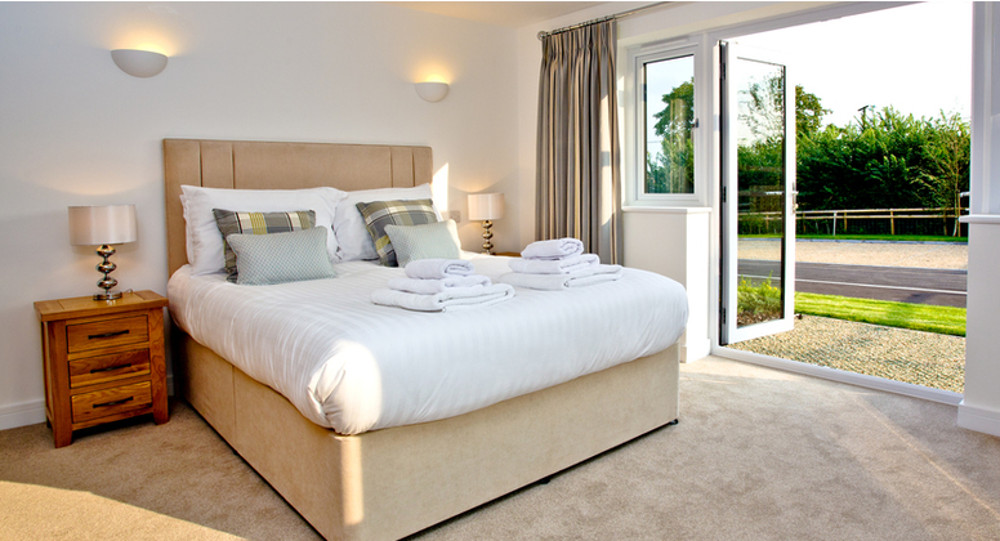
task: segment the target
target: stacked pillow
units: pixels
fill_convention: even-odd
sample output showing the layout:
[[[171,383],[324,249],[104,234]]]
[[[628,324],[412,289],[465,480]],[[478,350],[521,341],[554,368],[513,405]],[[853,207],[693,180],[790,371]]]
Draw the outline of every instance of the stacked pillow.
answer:
[[[378,259],[385,266],[404,265],[411,260],[434,257],[457,258],[460,250],[455,221],[443,221],[432,203],[430,184],[415,187],[375,189],[346,192],[329,187],[294,190],[237,190],[182,186],[181,198],[186,225],[187,253],[192,275],[226,272],[229,280],[238,283],[273,283],[333,276],[332,262]],[[259,268],[270,250],[274,252],[267,270]],[[276,265],[279,255],[291,261]],[[312,250],[323,255],[324,266]]]

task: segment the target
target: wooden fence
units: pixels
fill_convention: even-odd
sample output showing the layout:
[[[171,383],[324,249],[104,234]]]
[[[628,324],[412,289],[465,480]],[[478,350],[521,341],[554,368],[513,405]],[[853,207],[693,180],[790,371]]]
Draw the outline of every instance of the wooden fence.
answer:
[[[965,225],[957,222],[957,217],[967,213],[968,209],[963,207],[958,209],[926,208],[858,209],[796,211],[796,231],[803,234],[827,234],[835,236],[839,234],[937,235],[954,236],[957,230],[959,236],[965,236]],[[745,211],[739,213],[740,234],[776,234],[780,233],[782,213],[777,211],[753,212]]]

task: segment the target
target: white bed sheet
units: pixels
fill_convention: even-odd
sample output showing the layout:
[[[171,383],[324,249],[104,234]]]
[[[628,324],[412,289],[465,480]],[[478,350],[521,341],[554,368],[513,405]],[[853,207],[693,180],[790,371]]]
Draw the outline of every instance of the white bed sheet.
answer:
[[[168,287],[171,316],[190,336],[289,399],[309,420],[344,434],[436,420],[458,415],[661,351],[674,343],[683,331],[688,313],[686,294],[680,284],[654,273],[625,268],[622,280],[564,291],[540,291],[518,288],[513,299],[495,305],[452,312],[423,313],[372,304],[369,293],[403,273],[402,269],[381,267],[371,262],[354,261],[336,265],[338,278],[265,286],[240,286],[226,282],[223,274],[192,276],[187,265],[171,276]],[[495,278],[510,270],[505,257],[473,256],[476,272]]]

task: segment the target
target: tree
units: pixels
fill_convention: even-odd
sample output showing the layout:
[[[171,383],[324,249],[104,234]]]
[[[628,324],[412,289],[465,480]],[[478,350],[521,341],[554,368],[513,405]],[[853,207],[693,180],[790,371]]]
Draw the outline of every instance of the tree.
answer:
[[[656,120],[654,127],[654,133],[661,138],[661,147],[654,156],[647,156],[646,193],[691,193],[693,189],[693,146],[692,131],[694,119],[693,103],[694,99],[693,78],[673,88],[669,93],[662,95],[663,110],[652,115]]]
[[[832,111],[822,107],[820,98],[814,94],[805,91],[802,85],[796,85],[795,89],[796,111],[796,129],[797,139],[814,134],[819,131],[822,124],[823,117]]]
[[[958,219],[961,202],[961,194],[969,189],[971,141],[969,126],[958,114],[947,115],[942,111],[939,117],[927,122],[929,129],[923,150],[928,166],[914,181],[925,187],[929,192],[947,220],[949,213],[954,220],[951,236],[958,236],[960,229]]]

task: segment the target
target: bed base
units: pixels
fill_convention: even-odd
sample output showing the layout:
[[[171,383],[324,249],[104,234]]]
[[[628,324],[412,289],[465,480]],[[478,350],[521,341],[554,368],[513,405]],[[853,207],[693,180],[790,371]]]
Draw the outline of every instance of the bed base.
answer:
[[[184,397],[231,446],[325,538],[351,540],[394,539],[409,535],[537,481],[664,425],[676,422],[678,415],[678,346],[628,363],[453,418],[347,436],[319,427],[302,416],[286,398],[250,377],[176,328],[178,353],[174,358],[185,375],[181,380]]]

